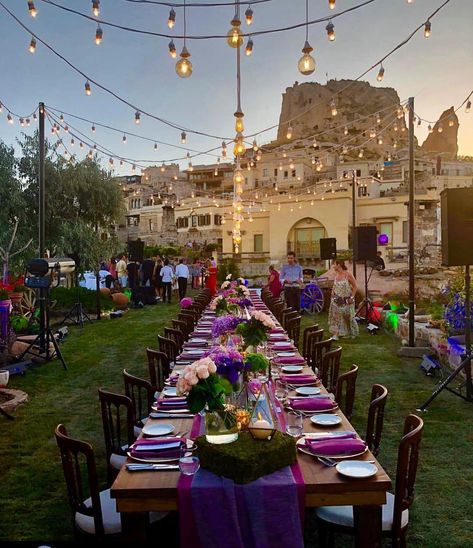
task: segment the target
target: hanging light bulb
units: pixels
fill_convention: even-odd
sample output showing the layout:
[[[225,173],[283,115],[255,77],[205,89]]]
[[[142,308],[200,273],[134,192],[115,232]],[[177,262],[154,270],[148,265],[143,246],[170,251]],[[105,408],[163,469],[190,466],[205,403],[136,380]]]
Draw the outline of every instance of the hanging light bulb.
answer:
[[[183,78],[187,78],[191,76],[193,68],[189,58],[191,56],[185,45],[182,50],[180,56],[180,60],[176,64],[175,70],[179,77]]]
[[[293,131],[293,129],[291,125],[289,125],[287,129],[286,137],[288,140],[292,139]]]
[[[171,29],[175,26],[176,14],[173,8],[171,8],[168,19],[167,24],[168,28]]]
[[[25,123],[27,127],[29,127],[31,122],[30,123],[30,119],[28,118],[26,118]]]
[[[160,168],[161,173],[162,172],[165,172],[166,169],[165,166],[164,162],[163,162]]]
[[[225,159],[227,155],[227,146],[225,142],[226,141],[222,141],[222,157]]]
[[[294,160],[291,160],[289,166],[289,167],[292,171],[295,167],[295,165],[293,161]]]
[[[133,174],[136,172],[136,168],[135,164],[132,164],[132,168],[131,170]]]
[[[440,122],[437,129],[438,133],[442,133],[443,131],[443,124],[441,123]]]
[[[98,25],[95,36],[95,43],[96,45],[100,45],[102,43],[103,37],[103,32],[102,28]]]
[[[378,113],[376,120],[377,125],[380,125],[381,123],[381,117]]]
[[[396,140],[395,142],[394,140],[393,144],[393,148],[396,149],[398,145]]]
[[[181,133],[181,142],[182,144],[186,144],[186,133],[187,132],[183,131]]]
[[[398,130],[398,126],[396,122],[393,127],[394,131],[397,132]]]
[[[342,153],[345,154],[349,153],[348,152],[348,146],[346,145],[344,145],[342,149]]]
[[[454,121],[453,117],[450,117],[448,124],[449,127],[453,127],[454,125]]]
[[[314,72],[316,67],[316,63],[314,59],[310,54],[313,50],[307,39],[302,50],[303,56],[299,60],[298,65],[298,69],[300,73],[307,76]]]
[[[135,124],[140,124],[141,119],[141,115],[139,111],[136,111],[135,114]]]
[[[430,134],[433,133],[433,130],[431,125],[429,123],[428,128],[428,130]]]
[[[73,137],[70,142],[71,147],[74,147],[75,143],[75,141]]]
[[[378,145],[382,145],[383,143],[383,141],[382,136],[379,136],[377,141]]]
[[[417,123],[418,126],[421,126],[422,121],[419,117],[419,119]]]
[[[336,38],[335,33],[334,25],[331,21],[330,20],[326,27],[327,35],[329,41],[335,41]]]
[[[377,79],[380,83],[383,80],[384,76],[385,70],[382,64],[381,64],[378,72]]]
[[[92,149],[90,149],[88,154],[87,156],[90,161],[93,157],[93,153]]]
[[[253,9],[252,11],[251,6],[250,4],[245,12],[245,17],[247,25],[251,25],[253,21]]]
[[[228,31],[227,36],[227,43],[231,48],[236,48],[242,45],[243,41],[243,37],[242,33],[240,29],[241,22],[236,14],[231,22],[232,28]]]
[[[113,167],[114,161],[112,157],[110,157],[109,160],[109,164],[112,168]]]
[[[124,134],[122,138],[123,145],[124,144],[128,143],[127,142],[127,136]]]
[[[240,132],[237,132],[235,140],[234,152],[234,156],[243,155],[245,152],[245,147],[244,143],[243,136]]]
[[[344,128],[344,135],[347,136],[349,132],[348,128],[346,125]]]
[[[262,157],[261,152],[259,149],[256,155],[256,160],[259,161],[260,161]]]
[[[193,166],[191,161],[189,161],[188,166],[188,171],[192,172],[193,170]]]
[[[25,122],[23,118],[20,118],[19,121],[20,126],[23,127],[25,126]]]
[[[331,104],[330,102],[331,114],[332,116],[336,116],[338,113],[338,112],[335,101],[332,98]]]
[[[238,133],[242,133],[244,130],[243,114],[241,116],[239,112],[237,117],[236,115],[235,126],[235,131]]]
[[[158,144],[156,143],[154,143],[154,150],[157,151],[158,149]]]
[[[82,143],[81,141],[79,145],[80,149],[83,149],[84,147],[83,141]]]
[[[337,0],[328,0],[329,8],[330,9],[332,10],[335,9],[336,1]]]
[[[32,16],[34,18],[36,17],[38,12],[35,6],[34,1],[28,1],[28,9],[30,16]]]
[[[312,165],[315,165],[316,164],[316,160],[315,157],[312,157],[311,161]]]
[[[32,37],[28,48],[28,51],[33,54],[36,50],[36,41],[34,37]]]
[[[426,38],[430,37],[431,33],[431,22],[432,21],[428,20],[425,22],[424,29],[424,37]]]
[[[87,80],[85,84],[85,91],[86,95],[90,96],[91,94],[91,87],[89,81]]]
[[[214,176],[218,176],[218,171],[217,167],[215,167],[214,172]]]
[[[252,54],[253,50],[253,41],[251,37],[249,37],[245,48],[245,52],[246,56],[250,56]]]
[[[69,132],[69,129],[67,124],[64,128],[64,132],[67,133]]]
[[[374,128],[371,128],[369,136],[371,140],[372,139],[376,137],[376,132]]]
[[[363,148],[361,148],[358,155],[359,158],[363,158],[364,152]]]
[[[177,56],[177,51],[174,43],[172,39],[168,44],[169,54],[172,58],[176,58]]]
[[[466,104],[465,111],[465,113],[469,113],[471,109],[471,100],[468,100]]]
[[[92,125],[91,129],[92,133],[95,133],[96,132],[96,128],[95,125]]]
[[[252,145],[253,150],[256,152],[258,151],[258,147],[256,139],[254,139]]]
[[[92,0],[92,12],[95,17],[99,17],[100,13],[100,0]]]

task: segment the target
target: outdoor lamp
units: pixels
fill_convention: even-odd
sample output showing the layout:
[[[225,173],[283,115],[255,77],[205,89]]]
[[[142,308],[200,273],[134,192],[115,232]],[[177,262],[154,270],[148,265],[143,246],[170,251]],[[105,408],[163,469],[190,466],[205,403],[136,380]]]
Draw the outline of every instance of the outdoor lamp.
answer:
[[[171,40],[168,45],[169,51],[169,53],[172,58],[176,58],[177,54],[177,51],[174,43],[173,40]]]
[[[38,13],[33,1],[28,1],[28,9],[29,13],[32,17],[36,17],[37,13]]]
[[[310,54],[313,50],[308,41],[306,41],[302,50],[303,55],[300,59],[298,63],[298,69],[301,74],[305,75],[309,75],[314,72],[316,67],[316,63],[314,59]]]
[[[175,9],[171,9],[169,15],[167,25],[169,29],[171,29],[173,28],[175,24],[176,14],[174,10]]]
[[[191,76],[193,67],[192,68],[192,64],[188,58],[191,56],[185,45],[182,50],[180,56],[180,60],[176,64],[175,70],[179,77],[183,78],[187,78]]]
[[[326,28],[327,34],[329,41],[335,41],[336,37],[335,34],[334,25],[331,21],[327,24]]]
[[[250,56],[252,54],[253,48],[253,41],[250,36],[247,42],[247,44],[245,48],[245,52],[246,56]]]
[[[227,36],[227,43],[231,48],[236,48],[242,45],[243,41],[243,37],[242,33],[240,29],[241,22],[237,17],[233,17],[235,18],[231,22],[232,28],[228,31]]]
[[[251,25],[251,24],[253,20],[253,11],[251,8],[251,6],[248,6],[247,10],[245,12],[245,16],[247,25]]]
[[[92,11],[94,16],[97,17],[100,15],[100,0],[92,0]]]

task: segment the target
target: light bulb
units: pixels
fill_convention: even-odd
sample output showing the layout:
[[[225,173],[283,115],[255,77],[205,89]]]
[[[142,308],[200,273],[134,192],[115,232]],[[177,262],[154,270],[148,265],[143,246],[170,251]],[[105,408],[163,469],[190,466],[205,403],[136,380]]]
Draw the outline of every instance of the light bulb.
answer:
[[[132,169],[131,170],[133,174],[136,172],[136,167],[134,163],[132,166]]]
[[[310,54],[313,50],[307,40],[302,49],[303,56],[299,60],[298,65],[298,69],[301,74],[305,75],[309,75],[314,72],[316,67],[316,63],[314,59]]]
[[[241,22],[236,16],[231,22],[232,28],[228,31],[227,36],[227,43],[231,48],[236,48],[242,45],[243,41],[243,36],[240,28]]]
[[[312,165],[315,165],[316,164],[316,160],[315,157],[312,157],[311,161]]]
[[[262,156],[260,151],[258,151],[256,156],[256,160],[259,161],[261,160]]]
[[[84,146],[83,142],[80,142],[79,146],[82,150],[84,147]]]
[[[95,41],[96,45],[100,45],[102,41],[103,37],[103,31],[99,24],[96,30],[95,39]]]
[[[347,126],[345,126],[344,129],[344,135],[347,136],[349,131]]]
[[[28,1],[28,9],[30,16],[32,16],[34,18],[36,17],[38,12],[35,6],[33,1]]]
[[[123,144],[126,144],[127,140],[127,139],[126,135],[123,135],[122,140]]]
[[[287,130],[286,137],[288,140],[292,139],[293,131],[293,130],[292,126],[289,125]]]
[[[92,12],[95,17],[98,17],[100,14],[100,0],[92,0]]]
[[[25,123],[23,118],[20,118],[19,121],[20,126],[23,127],[25,126]]]
[[[439,123],[438,127],[437,129],[438,133],[442,133],[443,131],[443,127],[442,123]]]
[[[95,133],[96,132],[96,128],[95,125],[92,125],[91,129],[92,133]]]
[[[327,35],[329,41],[335,41],[336,37],[335,34],[334,25],[330,20],[326,27]]]
[[[69,132],[69,129],[67,125],[64,127],[64,132],[67,133]]]
[[[243,117],[237,117],[235,123],[235,131],[241,133],[245,130],[244,129]]]
[[[36,49],[36,41],[34,37],[32,37],[30,43],[30,44],[28,49],[31,54],[35,53]]]
[[[433,133],[433,130],[431,125],[429,123],[428,128],[429,133]]]
[[[182,131],[184,132],[181,132],[181,144],[186,144],[186,132]]]
[[[180,60],[176,64],[175,70],[179,77],[183,78],[187,78],[191,76],[193,68],[192,64],[188,58],[190,57],[190,54],[185,46],[184,46],[182,50],[180,56]]]
[[[376,122],[379,126],[381,123],[381,118],[379,114],[378,113],[376,120]]]
[[[253,40],[249,37],[245,48],[245,52],[246,56],[250,56],[252,54],[253,50]]]
[[[164,162],[163,162],[160,168],[161,173],[162,172],[165,172],[165,168],[166,170],[165,166]]]
[[[396,140],[395,142],[394,140],[393,144],[393,148],[396,149],[398,145]]]
[[[91,94],[91,87],[89,81],[87,80],[85,84],[85,91],[86,95],[90,96]]]
[[[175,12],[173,8],[171,8],[168,19],[167,24],[168,28],[171,29],[175,26],[176,13]]]
[[[214,170],[214,176],[218,176],[218,170],[216,167]]]
[[[395,123],[393,127],[394,131],[397,132],[398,130],[398,125]]]
[[[177,56],[177,51],[175,46],[173,40],[171,40],[168,45],[169,51],[169,53],[172,58],[176,58]]]
[[[370,139],[372,139],[376,137],[376,132],[374,128],[372,128],[369,135]]]
[[[381,65],[378,72],[377,79],[380,83],[383,80],[384,76],[385,70],[383,66],[384,65]]]
[[[29,127],[31,122],[30,123],[30,119],[28,118],[26,118],[25,122],[27,127]]]
[[[291,159],[289,166],[289,167],[292,171],[295,167],[295,165],[293,161]]]
[[[253,150],[256,152],[258,151],[258,147],[256,139],[254,139],[252,145]]]
[[[465,111],[465,113],[469,113],[471,109],[471,100],[468,100],[466,104]]]
[[[337,0],[328,0],[329,6],[329,7],[331,10],[335,9],[336,1]]]
[[[360,158],[362,158],[364,154],[364,153],[363,149],[360,149],[358,156]]]
[[[431,23],[429,19],[425,24],[424,27],[424,37],[426,38],[430,37],[431,33]]]
[[[141,119],[141,115],[139,111],[136,111],[135,114],[135,124],[140,124]]]
[[[243,182],[244,178],[241,169],[236,169],[234,173],[234,179],[235,183],[240,184]]]
[[[383,144],[383,140],[381,136],[379,136],[378,139],[378,141],[377,141],[379,145],[382,145]]]
[[[450,118],[448,123],[449,127],[453,127],[454,125],[454,119],[452,118]]]
[[[75,143],[75,141],[73,137],[70,142],[71,147],[74,147]]]
[[[111,156],[109,159],[109,165],[112,166],[113,166],[114,162],[113,158]]]
[[[158,144],[156,143],[154,143],[154,150],[157,151],[158,149]]]
[[[252,11],[250,4],[245,12],[245,17],[247,25],[251,25],[253,20],[253,9]]]
[[[281,162],[279,164],[279,171],[282,171],[283,170],[283,166]]]
[[[330,104],[331,110],[331,114],[332,116],[336,116],[338,113],[338,111],[334,100],[332,100]]]

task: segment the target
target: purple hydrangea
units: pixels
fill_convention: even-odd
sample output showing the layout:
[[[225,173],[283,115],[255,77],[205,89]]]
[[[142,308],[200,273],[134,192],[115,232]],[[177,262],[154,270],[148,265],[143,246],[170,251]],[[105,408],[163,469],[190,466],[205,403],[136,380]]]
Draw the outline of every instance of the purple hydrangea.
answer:
[[[222,346],[216,346],[207,355],[213,360],[217,367],[217,373],[223,377],[227,378],[232,385],[237,383],[240,374],[246,367],[244,363],[242,355],[235,349],[231,347],[227,348]]]
[[[224,335],[234,330],[241,321],[241,319],[230,315],[227,315],[216,318],[212,327],[212,337],[218,337]]]

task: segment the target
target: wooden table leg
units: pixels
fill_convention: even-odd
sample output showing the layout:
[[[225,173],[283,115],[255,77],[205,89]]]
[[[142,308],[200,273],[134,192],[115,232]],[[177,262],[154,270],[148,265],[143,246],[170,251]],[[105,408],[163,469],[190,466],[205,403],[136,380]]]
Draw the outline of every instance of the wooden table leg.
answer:
[[[146,541],[146,534],[148,519],[148,515],[144,513],[121,512],[120,517],[121,515],[122,532],[123,540],[129,542],[133,542]]]
[[[382,507],[378,505],[372,505],[370,506],[354,506],[355,545],[358,548],[378,548],[381,546],[382,538]]]

